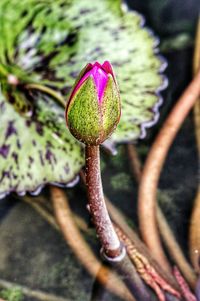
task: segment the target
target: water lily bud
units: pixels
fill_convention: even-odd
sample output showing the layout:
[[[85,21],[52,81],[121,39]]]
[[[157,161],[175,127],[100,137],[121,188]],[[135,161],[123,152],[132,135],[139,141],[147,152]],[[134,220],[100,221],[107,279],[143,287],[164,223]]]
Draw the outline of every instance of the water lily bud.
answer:
[[[83,69],[73,87],[67,104],[66,113],[66,118],[67,124],[72,135],[80,141],[88,145],[98,145],[108,138],[108,137],[116,127],[119,121],[121,111],[119,90],[111,65],[107,60],[102,65],[97,62],[93,64],[89,64]]]

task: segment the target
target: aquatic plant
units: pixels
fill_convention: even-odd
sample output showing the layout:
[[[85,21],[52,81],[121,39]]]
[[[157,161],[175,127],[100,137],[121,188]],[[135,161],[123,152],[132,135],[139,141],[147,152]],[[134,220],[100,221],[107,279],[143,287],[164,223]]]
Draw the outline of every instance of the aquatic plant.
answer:
[[[89,208],[97,233],[102,245],[102,251],[107,256],[114,259],[118,258],[122,259],[122,250],[119,239],[115,232],[106,208],[103,192],[100,168],[100,164],[99,145],[103,143],[112,133],[119,121],[121,113],[121,108],[119,90],[117,83],[111,64],[106,60],[102,65],[97,62],[93,64],[88,64],[81,72],[70,94],[66,110],[66,119],[69,129],[73,136],[85,144],[86,179],[88,195]]]
[[[113,147],[116,143],[133,140],[145,135],[145,128],[153,124],[158,118],[158,108],[161,102],[159,92],[166,84],[166,80],[161,74],[166,65],[165,61],[154,53],[157,52],[157,41],[148,30],[142,28],[143,18],[136,13],[125,10],[119,0],[112,1],[106,0],[92,2],[88,0],[78,1],[62,1],[64,0],[42,2],[38,0],[9,1],[3,0],[0,3],[0,76],[1,84],[0,105],[1,122],[0,133],[0,154],[1,158],[0,173],[0,193],[2,197],[13,191],[22,194],[28,191],[38,193],[46,183],[57,183],[65,185],[74,180],[84,163],[84,157],[81,146],[65,129],[63,110],[66,100],[74,81],[85,62],[99,60],[110,60],[116,71],[120,88],[123,112],[118,128],[107,143],[107,147]]]
[[[90,204],[88,208],[91,213],[103,248],[102,252],[107,260],[122,259],[122,249],[118,237],[126,247],[128,255],[121,265],[118,261],[115,267],[125,280],[127,288],[121,280],[106,267],[102,267],[103,273],[97,276],[101,283],[106,284],[106,275],[111,273],[112,277],[108,285],[110,291],[131,301],[136,297],[140,300],[151,300],[151,294],[145,285],[151,287],[159,300],[179,300],[183,297],[192,296],[184,283],[184,279],[179,272],[174,273],[179,285],[174,280],[170,264],[167,274],[152,257],[137,235],[127,224],[125,219],[103,194],[100,178],[99,146],[102,142],[104,147],[113,151],[118,143],[135,141],[139,137],[145,138],[146,129],[157,121],[159,114],[158,109],[162,101],[159,93],[166,85],[166,79],[162,74],[167,63],[157,54],[157,41],[148,29],[142,28],[143,18],[136,13],[128,11],[119,0],[88,1],[90,0],[50,1],[29,0],[15,1],[0,0],[0,80],[1,84],[0,103],[1,124],[0,131],[0,197],[14,191],[23,196],[27,191],[37,195],[43,186],[49,183],[55,185],[73,185],[84,164],[83,145],[75,140],[66,129],[63,111],[67,97],[67,122],[70,130],[75,137],[86,144],[86,179]],[[50,189],[57,221],[70,247],[92,275],[96,275],[101,264],[90,250],[78,231],[63,191],[55,187]],[[109,136],[116,126],[120,116],[119,93],[110,63],[88,65],[72,89],[74,80],[86,62],[102,61],[109,59],[116,70],[121,95],[122,115],[118,126],[111,136]],[[57,230],[58,228],[55,219],[40,207],[39,203],[34,205]],[[135,174],[138,179],[142,177],[141,164],[137,164],[136,152],[132,158]],[[106,210],[104,199],[107,203],[113,223],[113,226]],[[142,208],[140,223],[144,222],[146,217]],[[80,223],[84,230],[88,227]],[[193,103],[197,95],[193,94]],[[78,249],[80,244],[84,251]],[[107,236],[112,232],[111,239]],[[26,198],[33,205],[33,201]],[[149,229],[147,224],[144,230]],[[161,218],[165,222],[161,212]]]

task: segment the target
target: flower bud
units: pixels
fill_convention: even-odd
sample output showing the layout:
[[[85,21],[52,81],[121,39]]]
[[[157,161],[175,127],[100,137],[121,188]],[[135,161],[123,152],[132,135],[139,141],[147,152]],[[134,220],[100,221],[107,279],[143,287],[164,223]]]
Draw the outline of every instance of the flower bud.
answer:
[[[98,145],[105,141],[116,127],[119,121],[121,111],[119,90],[117,84],[111,65],[107,60],[102,65],[97,62],[93,64],[89,64],[83,69],[73,87],[66,108],[66,118],[67,124],[72,135],[80,141],[88,145]]]

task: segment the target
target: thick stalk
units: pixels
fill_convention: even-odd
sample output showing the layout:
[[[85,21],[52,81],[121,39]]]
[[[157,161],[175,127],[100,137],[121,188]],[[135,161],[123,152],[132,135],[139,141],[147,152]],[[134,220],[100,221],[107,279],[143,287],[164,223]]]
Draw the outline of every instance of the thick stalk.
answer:
[[[69,247],[71,248],[78,259],[92,276],[93,277],[97,277],[99,282],[115,295],[127,301],[132,301],[136,300],[131,296],[131,294],[123,283],[117,276],[116,274],[112,273],[110,269],[103,265],[101,263],[96,257],[93,253],[91,249],[84,239],[75,222],[73,216],[73,214],[69,206],[68,198],[61,188],[51,186],[51,196],[56,219],[62,233]]]
[[[129,237],[133,244],[136,246],[137,250],[147,258],[151,265],[153,267],[157,270],[163,279],[167,282],[174,288],[178,290],[177,282],[173,280],[175,279],[171,273],[166,273],[153,257],[149,251],[146,246],[140,239],[136,232],[127,224],[126,220],[126,216],[118,209],[114,206],[108,198],[104,195],[104,200],[105,198],[107,208],[113,222],[116,231],[115,223],[118,227],[122,228],[121,229],[127,237]],[[82,180],[85,185],[85,176],[83,172],[81,170],[80,175]]]
[[[115,231],[107,210],[104,198],[101,178],[100,167],[99,146],[86,146],[85,150],[86,162],[86,182],[88,195],[89,207],[90,212],[92,216],[93,222],[95,226],[98,237],[102,245],[102,249],[106,256],[113,258],[117,257],[121,254],[122,250],[121,249],[121,245],[118,237]]]

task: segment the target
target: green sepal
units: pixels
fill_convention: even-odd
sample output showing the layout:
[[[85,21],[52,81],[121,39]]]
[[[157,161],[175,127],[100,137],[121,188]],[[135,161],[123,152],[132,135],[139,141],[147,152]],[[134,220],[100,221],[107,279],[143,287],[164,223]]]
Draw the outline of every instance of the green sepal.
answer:
[[[104,94],[101,107],[102,117],[103,121],[102,124],[104,131],[104,140],[108,138],[112,133],[116,127],[120,119],[121,110],[120,97],[118,86],[111,75],[108,75],[109,78],[108,81]]]
[[[67,114],[67,123],[70,131],[75,138],[84,143],[90,145],[94,145],[99,144],[99,140],[101,135],[101,114],[100,109],[98,105],[98,101],[96,88],[93,80],[90,76],[82,85],[70,101],[66,114]]]
[[[70,99],[70,97],[73,91],[77,85],[78,83],[86,72],[90,70],[89,69],[90,64],[87,64],[80,72],[75,81],[70,91],[69,96],[67,101],[67,105]]]
[[[81,86],[71,98],[66,111],[66,117],[68,126],[70,131],[75,138],[84,143],[88,145],[98,145],[104,142],[111,134],[116,127],[119,121],[120,115],[120,100],[118,88],[112,76],[108,73],[108,81],[103,95],[103,99],[99,101],[95,84],[93,78],[90,76]],[[78,82],[76,80],[76,85]]]

